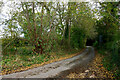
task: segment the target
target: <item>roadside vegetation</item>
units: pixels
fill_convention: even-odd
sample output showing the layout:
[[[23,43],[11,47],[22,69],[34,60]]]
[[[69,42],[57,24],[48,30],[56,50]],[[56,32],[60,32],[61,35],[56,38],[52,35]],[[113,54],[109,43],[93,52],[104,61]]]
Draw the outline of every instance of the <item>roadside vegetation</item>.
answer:
[[[3,35],[1,36],[3,36],[0,40],[1,41],[2,41],[1,47],[2,45],[2,54],[3,56],[1,62],[2,66],[1,70],[1,74],[7,74],[15,72],[17,72],[25,70],[39,66],[56,61],[64,59],[69,58],[78,54],[88,45],[91,44],[90,46],[94,46],[100,55],[104,56],[103,60],[102,61],[103,66],[109,71],[112,71],[116,79],[120,77],[120,44],[120,30],[119,19],[118,10],[119,2],[102,2],[96,3],[90,4],[92,3],[78,2],[72,2],[66,3],[58,2],[52,3],[54,2],[21,2],[15,3],[12,0],[10,5],[9,3],[9,7],[11,7],[9,14],[10,15],[9,19],[1,19],[0,23],[4,26],[2,31]],[[5,3],[3,3],[0,7],[1,10],[5,9],[4,8]],[[90,8],[94,5],[100,5],[98,6],[93,6],[96,8]],[[4,14],[1,11],[0,14]]]
[[[80,54],[81,51],[84,51],[82,50],[73,50],[71,51],[64,51],[50,52],[49,54],[45,53],[47,54],[40,54],[42,55],[38,54],[8,54],[4,56],[3,57],[1,63],[2,61],[2,73],[1,73],[2,75],[7,74],[13,73],[15,72],[19,72],[33,68],[41,66],[47,64],[57,61],[61,61],[59,60],[70,58],[79,54]]]
[[[97,29],[98,35],[101,35],[97,38],[96,38],[97,40],[95,45],[94,45],[98,51],[98,53],[99,53],[103,56],[105,57],[102,59],[102,63],[105,68],[109,71],[112,71],[115,78],[120,78],[120,32],[119,17],[120,17],[117,12],[118,8],[117,5],[120,5],[120,4],[116,3],[104,3],[100,5],[105,9],[101,9],[101,14],[104,15],[102,19],[97,22]],[[103,11],[104,10],[106,11]]]

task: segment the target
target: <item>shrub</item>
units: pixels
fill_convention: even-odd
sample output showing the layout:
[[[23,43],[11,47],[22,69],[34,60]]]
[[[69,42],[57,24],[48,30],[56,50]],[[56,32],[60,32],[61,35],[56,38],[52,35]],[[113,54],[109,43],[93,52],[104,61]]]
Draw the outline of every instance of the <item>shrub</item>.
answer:
[[[85,38],[86,39],[83,31],[79,28],[72,28],[71,41],[71,46],[74,48],[83,48],[85,45],[85,40],[86,42]]]
[[[32,53],[33,46],[27,46],[23,47],[18,47],[17,50],[18,54],[22,54],[27,55]]]

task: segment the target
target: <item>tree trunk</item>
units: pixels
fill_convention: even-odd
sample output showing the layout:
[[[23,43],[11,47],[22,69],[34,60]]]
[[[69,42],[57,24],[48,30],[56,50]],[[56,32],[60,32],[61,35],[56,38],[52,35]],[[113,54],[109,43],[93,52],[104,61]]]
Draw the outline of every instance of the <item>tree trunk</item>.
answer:
[[[22,3],[22,7],[24,14],[25,18],[26,17],[28,25],[27,26],[28,32],[31,33],[27,35],[29,36],[31,41],[33,42],[31,43],[34,43],[33,39],[34,39],[32,35],[31,36],[32,31],[30,21],[28,12],[28,8],[27,4],[25,4],[26,10],[25,10],[23,6],[24,6],[24,3]],[[25,14],[26,14],[26,15],[25,16]]]
[[[41,35],[42,37],[42,32],[43,20],[43,3],[42,5],[42,10],[41,21]]]
[[[70,47],[70,39],[71,27],[71,22],[70,20],[69,31],[69,35],[68,44],[69,49]]]
[[[40,33],[41,31],[40,35],[41,33],[40,37],[40,40],[42,40],[42,33],[43,21],[43,7],[44,7],[42,3],[42,9],[41,22],[41,28]],[[40,44],[40,54],[44,53],[43,52],[43,48],[42,47],[43,41],[41,41]]]
[[[35,15],[34,2],[33,3],[33,18],[34,30],[34,35],[35,41],[34,41],[37,46],[36,42],[37,38],[36,28]]]
[[[69,30],[68,33],[68,48],[70,48],[70,38],[71,26],[71,22],[70,13],[71,15],[70,11],[70,7],[71,7],[70,3],[68,3],[68,27],[69,25],[68,30]]]

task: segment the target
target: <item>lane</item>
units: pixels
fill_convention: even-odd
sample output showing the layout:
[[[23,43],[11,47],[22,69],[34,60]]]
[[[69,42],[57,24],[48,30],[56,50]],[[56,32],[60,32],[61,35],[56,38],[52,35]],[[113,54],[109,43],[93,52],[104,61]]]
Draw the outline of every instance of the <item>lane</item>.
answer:
[[[91,60],[93,59],[94,55],[94,48],[89,46],[87,46],[87,47],[81,54],[68,59],[63,60],[56,62],[51,63],[43,66],[32,69],[30,69],[26,71],[15,73],[2,76],[4,78],[44,78],[53,77],[57,77],[66,72],[75,68],[75,67],[82,66],[85,64],[86,64]]]
[[[92,59],[93,61],[93,59],[95,55],[94,48],[89,46],[86,48],[89,48],[89,50],[84,56],[79,58],[75,60],[72,60],[74,61],[66,66],[71,68],[67,69],[69,70],[65,70],[61,72],[55,76],[51,76],[54,78],[59,78],[63,77],[67,75],[71,72],[74,72],[76,69],[77,67],[77,71],[78,69],[80,73],[81,72],[85,69],[82,69],[88,66],[86,66]]]

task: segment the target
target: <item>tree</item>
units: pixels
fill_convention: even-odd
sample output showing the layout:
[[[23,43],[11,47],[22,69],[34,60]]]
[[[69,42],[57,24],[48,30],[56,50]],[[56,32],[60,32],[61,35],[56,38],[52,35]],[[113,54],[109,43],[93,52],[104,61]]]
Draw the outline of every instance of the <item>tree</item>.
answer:
[[[14,26],[7,26],[6,30],[10,31],[9,28],[10,27],[16,31],[16,32],[18,31],[14,29],[16,28],[17,30],[20,26],[20,31],[18,35],[22,34],[22,33],[24,34],[24,38],[28,40],[30,45],[34,46],[34,52],[42,54],[43,52],[44,51],[48,49],[51,50],[55,44],[55,43],[57,40],[66,44],[63,44],[65,47],[67,43],[67,47],[65,48],[70,48],[74,42],[71,40],[74,40],[75,37],[77,41],[75,44],[82,45],[80,46],[85,46],[87,38],[94,38],[95,34],[96,34],[95,32],[94,23],[93,14],[87,3],[70,3],[66,4],[62,3],[54,3],[48,2],[50,3],[40,2],[22,2],[16,5],[17,9],[11,13],[12,15],[11,19],[10,19],[6,21],[7,25],[13,25],[12,23],[14,22],[18,24]],[[78,29],[76,32],[75,29]],[[77,34],[78,36],[74,36]],[[79,35],[80,39],[78,38]]]
[[[84,47],[86,44],[87,39],[91,39],[95,38],[96,34],[96,32],[94,31],[96,31],[94,26],[95,22],[94,18],[92,17],[94,16],[92,12],[91,11],[91,10],[88,5],[87,3],[76,3],[76,5],[77,6],[73,7],[72,11],[73,9],[72,14],[72,28],[71,26],[72,30],[71,35],[74,36],[70,38],[73,38],[72,41],[76,38],[73,37],[76,36],[77,41],[75,41],[79,43],[77,44],[80,45],[82,47]],[[74,33],[75,35],[73,35]]]
[[[119,3],[114,2],[110,2],[108,3],[104,2],[99,4],[101,5],[100,10],[101,8],[100,12],[102,16],[102,17],[97,23],[97,29],[98,35],[102,35],[103,37],[103,42],[104,42],[106,46],[105,47],[109,49],[107,50],[111,50],[111,49],[116,42],[117,41],[118,41],[117,37],[118,31],[118,25],[119,21],[118,23],[118,18],[117,11],[118,13],[117,4]]]

